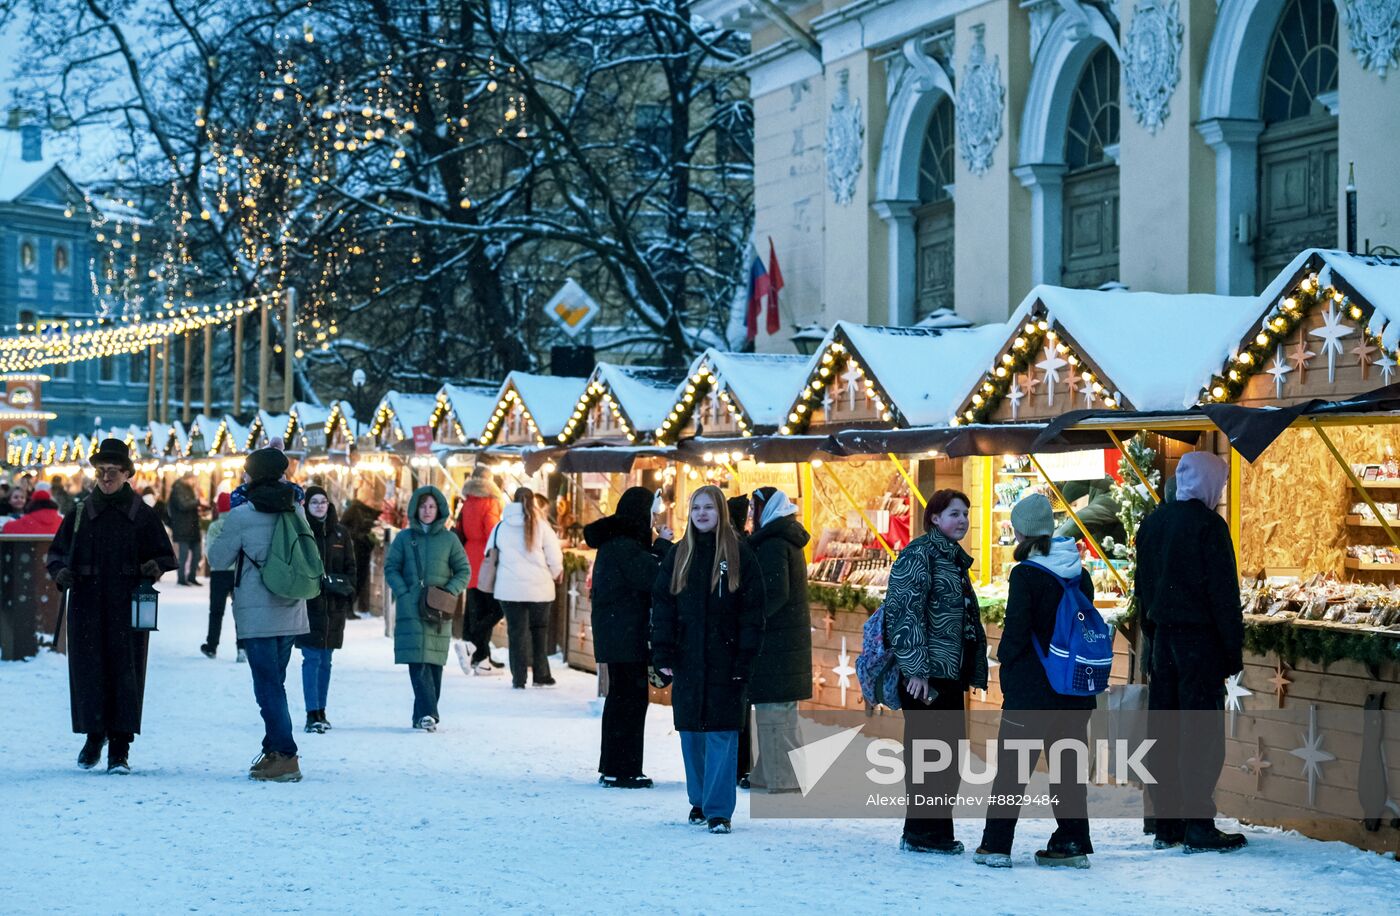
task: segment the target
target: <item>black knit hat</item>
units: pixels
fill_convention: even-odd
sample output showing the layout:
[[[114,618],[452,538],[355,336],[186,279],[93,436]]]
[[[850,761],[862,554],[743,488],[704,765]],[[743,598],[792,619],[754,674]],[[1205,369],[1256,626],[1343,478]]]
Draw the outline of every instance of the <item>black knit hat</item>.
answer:
[[[245,461],[245,471],[253,482],[269,480],[275,481],[281,478],[289,466],[289,462],[285,454],[281,450],[270,447],[266,447],[250,452]]]
[[[97,451],[90,457],[89,462],[94,467],[100,464],[117,465],[123,469],[129,474],[134,474],[134,466],[130,456],[129,446],[123,440],[109,438],[101,441]]]

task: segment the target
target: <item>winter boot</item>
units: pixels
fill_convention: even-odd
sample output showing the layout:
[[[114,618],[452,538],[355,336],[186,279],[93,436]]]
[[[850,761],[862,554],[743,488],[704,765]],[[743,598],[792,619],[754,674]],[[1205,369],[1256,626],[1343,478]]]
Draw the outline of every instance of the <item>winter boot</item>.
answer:
[[[944,855],[962,855],[966,848],[960,841],[952,840],[944,841],[924,840],[902,836],[899,847],[903,851]]]
[[[543,679],[537,679],[533,681],[533,686],[539,688],[552,688],[557,686],[556,680],[552,677],[547,677]]]
[[[246,650],[240,648],[237,652],[236,662],[242,664],[247,664]]]
[[[1050,849],[1039,851],[1035,854],[1036,865],[1043,867],[1060,867],[1086,869],[1090,867],[1088,855],[1078,843],[1067,843]]]
[[[700,806],[693,806],[690,810],[688,818],[688,823],[695,826],[706,825],[707,821]]]
[[[249,778],[256,781],[281,782],[299,782],[302,777],[297,756],[280,754],[274,751],[268,751],[261,755],[250,770]]]
[[[454,651],[460,667],[465,676],[472,674],[472,667],[469,661],[468,643],[456,639],[453,644]]]
[[[1187,826],[1184,841],[1184,851],[1189,854],[1204,852],[1231,852],[1244,848],[1248,843],[1244,835],[1236,833],[1225,833],[1216,828],[1213,823],[1193,823]]]
[[[434,716],[424,715],[418,722],[415,727],[430,733],[435,732],[437,728],[437,721]]]
[[[109,740],[108,749],[108,774],[127,775],[131,772],[128,762],[129,749],[130,741],[116,738]]]
[[[317,711],[318,720],[321,727],[321,731],[323,732],[331,730],[333,726],[329,723],[324,709]]]
[[[653,780],[645,774],[618,778],[615,784],[617,788],[632,789],[639,789],[652,788],[654,784]]]
[[[212,659],[216,657],[216,648],[206,644],[201,645],[200,650],[205,657]]]
[[[471,674],[475,676],[494,676],[500,673],[498,669],[494,667],[489,659],[484,659],[471,667]]]
[[[993,868],[1011,868],[1013,863],[1009,854],[991,852],[980,846],[975,852],[973,858],[974,863]]]
[[[322,733],[322,731],[316,711],[308,711],[304,728],[304,733]]]
[[[105,735],[89,734],[77,759],[78,766],[85,770],[90,770],[100,761],[103,748],[106,743]]]
[[[718,817],[709,818],[707,823],[709,833],[714,834],[730,834],[732,831],[731,823],[729,819]]]

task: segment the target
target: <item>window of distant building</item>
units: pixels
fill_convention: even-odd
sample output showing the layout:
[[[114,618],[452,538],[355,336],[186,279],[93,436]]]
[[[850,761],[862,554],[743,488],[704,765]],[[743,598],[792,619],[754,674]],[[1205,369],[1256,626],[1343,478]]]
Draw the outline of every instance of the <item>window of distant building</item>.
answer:
[[[25,238],[20,241],[19,256],[20,269],[25,272],[32,272],[37,268],[38,254],[38,248],[36,240],[29,238]]]
[[[116,378],[116,361],[114,356],[110,355],[103,355],[99,360],[99,381],[104,382],[113,382]]]
[[[149,367],[147,351],[141,350],[130,354],[128,377],[131,382],[147,382]]]
[[[54,270],[56,274],[65,276],[69,274],[71,269],[71,262],[70,251],[68,245],[60,242],[55,244],[54,248],[53,261]]]

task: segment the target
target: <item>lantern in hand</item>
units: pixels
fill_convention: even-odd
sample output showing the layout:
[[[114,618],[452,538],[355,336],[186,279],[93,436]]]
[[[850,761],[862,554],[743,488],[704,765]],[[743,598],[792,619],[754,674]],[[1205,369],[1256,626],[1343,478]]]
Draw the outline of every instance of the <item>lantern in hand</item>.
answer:
[[[158,591],[148,582],[143,581],[132,593],[131,610],[131,626],[132,630],[149,632],[157,630],[158,610]]]

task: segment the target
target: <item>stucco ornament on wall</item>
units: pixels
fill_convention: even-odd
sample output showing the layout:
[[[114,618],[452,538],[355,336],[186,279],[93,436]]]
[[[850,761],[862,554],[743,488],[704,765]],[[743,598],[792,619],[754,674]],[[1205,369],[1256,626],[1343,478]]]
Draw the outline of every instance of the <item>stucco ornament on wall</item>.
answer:
[[[1400,0],[1345,0],[1348,31],[1351,37],[1352,49],[1365,69],[1375,69],[1379,76],[1384,78],[1393,62],[1400,58]]]
[[[826,129],[826,150],[827,184],[837,204],[849,204],[855,193],[858,177],[862,168],[862,146],[864,135],[860,99],[850,99],[849,86],[849,71],[842,69],[838,75],[838,89],[828,117]]]
[[[995,149],[1002,135],[1002,121],[1005,98],[1005,91],[999,71],[999,56],[988,60],[984,40],[985,26],[979,24],[972,27],[974,39],[959,87],[956,123],[960,154],[973,174],[979,176],[990,170]]]
[[[1134,8],[1133,19],[1124,43],[1124,60],[1123,77],[1128,103],[1134,112],[1138,122],[1153,135],[1162,127],[1168,115],[1170,98],[1179,82],[1183,32],[1177,0],[1140,0]]]

